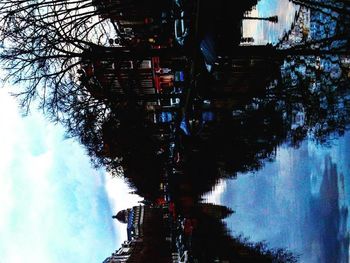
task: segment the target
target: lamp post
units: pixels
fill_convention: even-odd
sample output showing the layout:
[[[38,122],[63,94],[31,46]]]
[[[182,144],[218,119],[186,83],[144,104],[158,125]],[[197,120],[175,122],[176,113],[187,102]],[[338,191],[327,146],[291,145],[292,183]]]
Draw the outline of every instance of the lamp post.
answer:
[[[268,21],[274,23],[278,23],[278,16],[264,17],[254,17],[244,16],[243,19],[248,20],[257,20]]]

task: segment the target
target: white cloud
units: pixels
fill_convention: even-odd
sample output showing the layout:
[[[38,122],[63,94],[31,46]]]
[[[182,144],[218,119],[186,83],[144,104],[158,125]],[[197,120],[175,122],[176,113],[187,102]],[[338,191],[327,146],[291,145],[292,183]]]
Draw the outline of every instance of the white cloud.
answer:
[[[0,120],[2,124],[0,131],[1,144],[0,151],[0,244],[1,262],[11,263],[22,262],[54,263],[85,262],[102,262],[115,248],[115,233],[110,216],[111,212],[105,190],[101,179],[102,173],[91,168],[89,160],[81,146],[72,140],[63,140],[63,128],[49,123],[45,119],[40,113],[33,111],[31,115],[23,119],[20,114],[14,99],[8,95],[6,89],[0,89]]]

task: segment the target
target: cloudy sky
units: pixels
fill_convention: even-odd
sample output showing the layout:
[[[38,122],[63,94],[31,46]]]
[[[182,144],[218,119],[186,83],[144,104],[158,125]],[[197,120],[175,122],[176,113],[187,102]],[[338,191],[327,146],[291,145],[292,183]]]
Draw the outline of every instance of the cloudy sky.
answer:
[[[137,201],[135,197],[128,194],[129,190],[121,180],[113,180],[103,170],[96,170],[91,167],[89,160],[81,146],[72,139],[64,139],[64,131],[62,127],[48,122],[41,113],[33,110],[30,116],[23,118],[20,113],[14,98],[8,95],[8,89],[0,89],[0,136],[2,140],[0,146],[0,246],[1,262],[11,263],[24,262],[52,263],[87,262],[101,262],[115,250],[125,238],[125,227],[113,222],[111,215]]]
[[[256,8],[251,13],[249,16],[254,17],[263,17],[278,16],[278,22],[277,24],[264,21],[250,20],[243,20],[243,37],[253,37],[255,41],[255,44],[263,45],[267,43],[274,43],[278,42],[278,39],[282,36],[284,32],[289,30],[291,23],[294,19],[295,13],[298,7],[290,2],[289,0],[260,0]]]
[[[300,263],[307,263],[349,262],[350,247],[348,238],[350,234],[350,220],[348,213],[350,206],[350,132],[338,140],[332,141],[331,147],[320,146],[307,140],[297,149],[284,145],[278,148],[275,162],[268,163],[259,172],[238,175],[236,180],[222,181],[208,197],[211,201],[228,206],[236,212],[226,220],[228,226],[235,235],[242,234],[256,242],[266,240],[270,247],[282,247],[287,248],[300,256]]]

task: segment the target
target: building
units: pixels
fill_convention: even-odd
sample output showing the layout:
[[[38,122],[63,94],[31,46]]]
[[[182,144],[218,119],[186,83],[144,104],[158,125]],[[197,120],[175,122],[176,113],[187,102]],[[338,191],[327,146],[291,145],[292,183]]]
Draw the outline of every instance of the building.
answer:
[[[133,253],[137,253],[142,247],[142,240],[140,239],[133,239],[135,240],[128,241],[124,241],[124,242],[121,247],[117,250],[109,257],[104,260],[103,263],[121,263],[130,262],[130,257]]]
[[[143,224],[145,216],[145,206],[144,206],[139,205],[129,209],[123,210],[117,213],[118,214],[112,217],[116,219],[120,222],[127,224],[127,231],[128,241],[137,240],[142,240],[143,234]]]
[[[120,223],[126,224],[127,228],[128,240],[123,243],[121,247],[117,250],[102,263],[122,263],[126,262],[130,263],[135,262],[159,262],[163,263],[171,262],[170,244],[166,239],[166,227],[163,218],[163,212],[161,208],[156,208],[149,206],[144,206],[140,205],[118,212],[113,218],[117,219]]]
[[[143,0],[139,1],[133,0],[94,0],[93,3],[96,9],[97,14],[103,19],[109,19],[116,25],[120,38],[116,39],[115,44],[119,44],[123,45],[130,44],[141,43],[152,45],[166,45],[172,43],[173,35],[169,29],[171,28],[171,0],[154,0],[151,5],[149,1]]]
[[[158,49],[152,49],[144,48],[156,54],[143,55],[139,57],[132,57],[130,49],[123,47],[110,47],[103,50],[96,50],[92,49],[91,53],[95,55],[92,59],[88,54],[81,64],[80,77],[81,83],[95,99],[117,102],[124,102],[133,101],[142,106],[147,114],[149,121],[156,123],[167,123],[173,121],[172,111],[179,106],[183,91],[186,85],[187,67],[187,63],[186,58],[180,55],[176,56],[170,54],[165,56],[158,56],[156,55]],[[121,54],[120,58],[114,54]],[[95,54],[104,53],[100,56]]]

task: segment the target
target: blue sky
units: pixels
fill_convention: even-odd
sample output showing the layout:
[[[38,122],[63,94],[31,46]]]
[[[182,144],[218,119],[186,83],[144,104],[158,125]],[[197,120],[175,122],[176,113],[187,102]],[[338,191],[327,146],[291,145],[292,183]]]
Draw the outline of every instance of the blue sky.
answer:
[[[103,170],[94,170],[91,166],[88,158],[80,145],[72,139],[64,140],[64,131],[62,127],[47,122],[41,113],[34,111],[30,116],[22,118],[14,99],[8,95],[6,89],[0,89],[0,120],[1,124],[0,135],[1,139],[0,156],[0,246],[1,262],[7,263],[28,262],[48,263],[75,262],[101,262],[116,249],[120,238],[111,217],[115,211],[111,208],[109,195],[106,190],[106,180],[110,180]]]
[[[309,263],[349,262],[350,249],[349,245],[350,227],[350,218],[348,214],[350,206],[350,134],[349,132],[342,138],[332,141],[332,147],[319,146],[312,142],[305,142],[296,150],[285,145],[277,149],[277,156],[275,161],[267,164],[259,172],[239,175],[237,180],[229,180],[220,182],[214,191],[206,197],[211,201],[229,206],[236,212],[226,222],[235,235],[242,234],[254,241],[266,240],[271,247],[286,247],[300,255],[300,263]],[[294,8],[284,0],[261,0],[253,15],[260,16],[278,15],[280,21],[285,21],[277,25],[261,22],[250,21],[246,24],[247,36],[252,36],[261,43],[276,39],[279,33],[289,29],[287,21],[293,21],[289,14],[294,14]]]
[[[276,24],[264,21],[248,20],[244,20],[243,25],[243,33],[244,37],[253,37],[255,40],[255,44],[276,43],[281,36],[283,35],[284,31],[288,31],[294,18],[295,13],[297,6],[293,4],[288,0],[260,0],[255,10],[253,10],[250,16],[257,17],[261,17],[278,16],[279,22]]]
[[[278,148],[276,160],[272,163],[268,163],[259,172],[238,175],[236,180],[222,181],[209,196],[209,200],[231,207],[236,212],[225,221],[235,235],[242,234],[255,242],[266,240],[271,247],[286,247],[300,256],[300,263],[315,263],[348,262],[350,250],[348,238],[350,234],[350,217],[346,214],[350,207],[350,133],[348,132],[343,138],[334,141],[331,147],[319,146],[312,142],[304,142],[298,150],[285,145]]]

